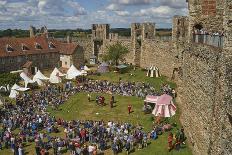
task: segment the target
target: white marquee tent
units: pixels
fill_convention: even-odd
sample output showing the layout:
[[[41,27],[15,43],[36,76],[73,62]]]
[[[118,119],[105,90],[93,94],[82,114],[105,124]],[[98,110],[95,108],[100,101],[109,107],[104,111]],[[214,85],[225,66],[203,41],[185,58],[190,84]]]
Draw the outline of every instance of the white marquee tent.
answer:
[[[29,78],[26,74],[27,73],[21,72],[20,75],[20,77],[24,80],[25,88],[27,88],[28,83],[34,83],[34,81]]]
[[[33,79],[34,82],[37,82],[39,86],[42,86],[43,84],[43,80],[49,80],[49,78],[43,75],[39,69],[34,76]]]
[[[160,77],[159,71],[158,67],[152,66],[148,69],[147,74],[146,76],[151,77]]]
[[[70,79],[68,80],[76,78],[78,76],[82,75],[80,71],[73,65],[68,69],[66,76],[66,79]]]
[[[29,90],[29,88],[27,88],[21,87],[16,84],[14,84],[11,89],[11,91],[9,97],[12,98],[16,98],[16,97],[19,93],[19,91],[23,91],[22,92]]]
[[[52,83],[60,83],[62,81],[61,77],[66,75],[62,73],[56,68],[55,67],[53,71],[50,75],[50,79],[48,80]]]

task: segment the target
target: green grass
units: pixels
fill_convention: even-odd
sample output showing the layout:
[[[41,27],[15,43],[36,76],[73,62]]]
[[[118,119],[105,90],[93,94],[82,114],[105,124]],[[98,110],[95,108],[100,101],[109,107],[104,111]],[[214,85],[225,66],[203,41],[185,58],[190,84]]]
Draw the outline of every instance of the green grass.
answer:
[[[146,74],[147,72],[140,69],[138,69],[134,70],[136,71],[132,70],[127,73],[122,74],[118,73],[111,72],[107,73],[101,74],[101,76],[95,75],[91,75],[87,77],[98,80],[107,80],[113,82],[117,82],[119,81],[119,77],[121,77],[122,81],[137,82],[143,82],[148,83],[155,87],[156,90],[159,91],[162,84],[168,84],[173,88],[177,87],[176,86],[176,84],[172,82],[168,81],[167,77],[163,76],[156,78],[147,77]],[[132,76],[129,74],[133,74]]]
[[[101,120],[106,120],[104,121],[113,120],[119,122],[129,122],[135,125],[140,124],[143,126],[145,131],[151,131],[153,122],[152,120],[153,114],[144,114],[142,111],[143,104],[143,100],[136,97],[115,96],[116,101],[115,106],[112,110],[109,105],[110,95],[106,94],[102,94],[106,99],[107,106],[100,106],[96,105],[95,101],[88,102],[86,93],[79,93],[72,97],[64,104],[60,106],[60,110],[56,111],[49,109],[49,112],[56,117],[61,118],[68,120],[78,119]],[[191,155],[191,150],[187,147],[178,152],[174,150],[170,153],[168,153],[167,148],[167,139],[168,133],[165,133],[158,138],[158,140],[152,140],[152,141],[148,148],[139,151],[137,150],[132,154],[139,155],[156,155],[154,154],[160,155],[164,154],[164,155],[168,154],[172,155]],[[176,113],[178,114],[174,116],[168,121],[171,123],[177,123],[178,127],[180,127],[180,123],[178,118],[180,114]],[[130,103],[132,106],[134,112],[129,115],[127,112],[127,105]],[[95,99],[95,96],[100,94],[92,94],[92,99]],[[176,128],[171,131],[176,132]],[[98,115],[95,113],[99,113]]]
[[[78,119],[83,120],[104,120],[106,121],[111,120],[119,122],[129,122],[135,125],[140,124],[143,126],[145,131],[151,131],[153,122],[152,120],[153,114],[144,114],[142,111],[143,103],[143,99],[135,97],[117,96],[119,95],[114,96],[116,101],[115,106],[112,110],[109,105],[110,95],[106,94],[101,94],[91,93],[93,102],[88,102],[87,97],[87,93],[79,93],[69,98],[67,102],[60,106],[58,110],[55,111],[48,107],[48,111],[51,115],[68,120]],[[104,74],[100,76],[88,76],[93,79],[104,80],[108,80],[114,82],[118,82],[119,77],[121,77],[123,81],[141,81],[152,84],[158,91],[160,88],[160,84],[167,83],[171,85],[171,87],[176,87],[175,83],[170,82],[169,83],[165,77],[155,78],[149,78],[145,76],[147,72],[139,70],[129,72],[136,76],[129,76],[129,73],[124,74],[112,73],[112,72]],[[191,151],[187,145],[179,151],[173,150],[170,152],[166,151],[168,146],[167,141],[168,133],[165,133],[156,140],[152,140],[149,146],[141,150],[137,150],[130,154],[137,155],[192,155]],[[103,95],[106,99],[105,101],[107,105],[102,107],[95,104],[95,99],[96,95]],[[178,109],[177,113],[171,118],[167,120],[171,123],[177,123],[177,126],[180,127],[179,116],[180,114]],[[25,149],[25,151],[30,155],[34,155],[34,143],[27,143]],[[128,104],[131,104],[133,108],[132,109],[134,112],[129,115],[127,112],[127,108]],[[60,127],[60,133],[56,134],[52,133],[51,136],[57,136],[64,137],[63,129]],[[9,150],[0,151],[0,155],[10,155],[13,153]],[[105,153],[107,155],[111,155],[112,154],[111,150],[107,150]],[[172,131],[174,134],[176,131],[176,127]],[[69,155],[69,152],[66,152],[65,155]],[[120,154],[126,154],[125,152]]]

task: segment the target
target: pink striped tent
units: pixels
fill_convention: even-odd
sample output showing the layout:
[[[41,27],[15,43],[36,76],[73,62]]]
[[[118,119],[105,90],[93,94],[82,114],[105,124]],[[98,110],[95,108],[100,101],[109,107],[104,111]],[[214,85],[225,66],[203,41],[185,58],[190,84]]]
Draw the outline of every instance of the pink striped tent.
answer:
[[[175,115],[176,110],[176,106],[174,105],[172,99],[174,99],[170,96],[166,94],[164,94],[159,97],[158,98],[157,102],[154,109],[152,113],[153,114],[156,116],[160,116],[159,115],[162,117],[170,117],[174,115]]]
[[[148,95],[147,95],[145,100],[144,101],[148,103],[152,103],[156,104],[158,99],[158,96]]]

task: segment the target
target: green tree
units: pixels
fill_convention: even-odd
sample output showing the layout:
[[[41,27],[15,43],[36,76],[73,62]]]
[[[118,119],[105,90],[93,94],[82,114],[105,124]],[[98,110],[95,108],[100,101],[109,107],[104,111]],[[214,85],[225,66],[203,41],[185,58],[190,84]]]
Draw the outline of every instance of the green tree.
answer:
[[[107,55],[106,53],[103,57],[103,61],[104,60],[112,61],[114,63],[112,64],[118,65],[119,63],[119,61],[123,61],[126,54],[130,52],[129,51],[128,48],[122,45],[122,44],[118,42],[115,44],[111,45],[107,47],[107,52],[108,50]]]
[[[20,77],[19,74],[4,73],[2,74],[0,74],[0,86],[7,86],[9,84],[11,86],[16,83],[20,81]]]

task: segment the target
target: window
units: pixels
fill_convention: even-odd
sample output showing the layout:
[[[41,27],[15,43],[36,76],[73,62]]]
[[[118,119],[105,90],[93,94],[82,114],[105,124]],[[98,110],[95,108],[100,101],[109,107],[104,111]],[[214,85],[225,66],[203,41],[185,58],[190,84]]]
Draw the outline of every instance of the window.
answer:
[[[15,50],[11,47],[13,46],[10,46],[8,43],[6,46],[6,51],[9,52],[13,52]]]
[[[65,60],[65,65],[67,65],[67,62]]]
[[[19,62],[21,62],[22,58],[20,57],[18,57],[17,60]]]
[[[49,42],[49,48],[52,49],[56,48],[55,45],[51,42]]]
[[[38,49],[42,49],[42,47],[39,43],[35,43],[35,48]]]
[[[22,50],[25,51],[30,49],[24,44],[22,44]]]

